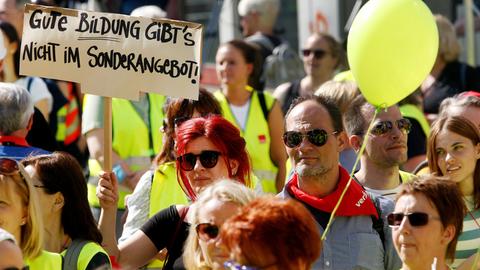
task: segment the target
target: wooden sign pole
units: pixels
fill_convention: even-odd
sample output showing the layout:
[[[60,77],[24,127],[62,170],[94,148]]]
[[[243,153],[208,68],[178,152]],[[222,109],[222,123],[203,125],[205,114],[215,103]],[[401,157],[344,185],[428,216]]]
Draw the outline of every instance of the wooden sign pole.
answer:
[[[107,172],[111,172],[112,170],[112,98],[110,97],[104,97],[104,153],[104,165],[103,170]]]

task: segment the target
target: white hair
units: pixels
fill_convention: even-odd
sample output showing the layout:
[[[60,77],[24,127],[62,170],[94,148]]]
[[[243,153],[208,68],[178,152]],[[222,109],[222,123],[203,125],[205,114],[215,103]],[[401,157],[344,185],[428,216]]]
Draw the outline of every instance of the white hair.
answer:
[[[259,14],[260,18],[260,22],[261,26],[273,28],[277,18],[280,8],[280,4],[279,0],[240,0],[238,7],[238,12],[240,16],[245,16],[248,14],[255,12]]]
[[[160,19],[168,17],[166,11],[155,5],[144,5],[146,6],[141,6],[133,10],[130,15],[132,16],[143,17],[154,19]]]
[[[8,135],[16,131],[27,127],[30,118],[34,112],[34,106],[29,92],[24,88],[14,84],[8,83],[0,83],[0,133],[4,135]]]

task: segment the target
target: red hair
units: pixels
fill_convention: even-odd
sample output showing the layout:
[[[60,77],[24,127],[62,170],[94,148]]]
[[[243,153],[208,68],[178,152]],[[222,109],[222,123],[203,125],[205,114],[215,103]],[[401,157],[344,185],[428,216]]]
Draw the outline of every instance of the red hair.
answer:
[[[211,141],[219,150],[222,154],[221,157],[225,159],[225,162],[228,168],[229,177],[247,186],[251,186],[250,179],[250,164],[249,157],[246,150],[246,141],[241,137],[240,132],[236,127],[227,120],[220,116],[211,115],[206,117],[193,118],[185,122],[178,128],[176,140],[177,156],[185,154],[186,147],[189,142],[200,137],[205,137]],[[183,190],[192,200],[196,200],[196,195],[185,174],[181,169],[178,159],[176,162],[177,174],[179,183]],[[236,174],[232,173],[229,160],[236,160],[239,164]]]
[[[283,200],[273,197],[263,197],[253,201],[246,206],[236,215],[222,225],[220,238],[238,263],[261,268],[276,265],[278,269],[299,269],[299,265],[304,265],[308,270],[319,256],[322,245],[320,235],[315,221],[307,209],[301,204],[293,200]]]

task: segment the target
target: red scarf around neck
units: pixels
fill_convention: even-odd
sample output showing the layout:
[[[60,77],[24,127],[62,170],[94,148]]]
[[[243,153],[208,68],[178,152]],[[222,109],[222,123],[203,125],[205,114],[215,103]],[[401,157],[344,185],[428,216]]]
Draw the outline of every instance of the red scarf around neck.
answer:
[[[0,135],[0,145],[2,145],[4,143],[11,143],[17,146],[21,146],[28,147],[29,145],[26,140],[25,138],[22,138],[14,136],[10,136]]]
[[[307,194],[298,187],[298,176],[295,172],[291,179],[287,184],[287,191],[297,199],[315,208],[324,212],[331,213],[339,199],[350,177],[347,171],[343,167],[339,166],[339,181],[335,190],[326,196],[320,198]],[[379,219],[378,214],[374,205],[367,193],[361,185],[352,179],[351,183],[340,204],[335,215],[338,216],[351,216],[372,215]]]

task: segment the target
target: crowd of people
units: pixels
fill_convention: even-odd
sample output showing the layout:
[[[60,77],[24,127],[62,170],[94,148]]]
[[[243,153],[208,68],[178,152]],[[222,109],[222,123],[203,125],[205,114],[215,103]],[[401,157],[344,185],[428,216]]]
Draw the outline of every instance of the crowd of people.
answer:
[[[266,76],[274,48],[286,43],[272,31],[280,8],[278,0],[241,0],[238,7],[245,38],[232,40],[219,45],[215,59],[220,88],[212,92],[200,86],[198,100],[142,93],[138,101],[112,98],[112,153],[104,151],[103,97],[82,95],[75,83],[23,76],[19,73],[21,26],[18,16],[0,16],[0,187],[0,269],[214,269],[420,269],[480,269],[480,110],[480,76],[475,68],[458,61],[460,49],[452,24],[440,14],[435,17],[439,31],[440,43],[439,53],[431,72],[417,90],[404,100],[387,108],[378,108],[368,103],[348,73],[336,74],[347,69],[345,53],[339,41],[327,33],[313,33],[301,48],[302,76],[287,79],[272,90]],[[136,16],[163,18],[167,13],[154,5],[131,11]],[[0,4],[12,14],[22,7],[12,0]],[[114,168],[107,170],[104,163],[109,154]]]

